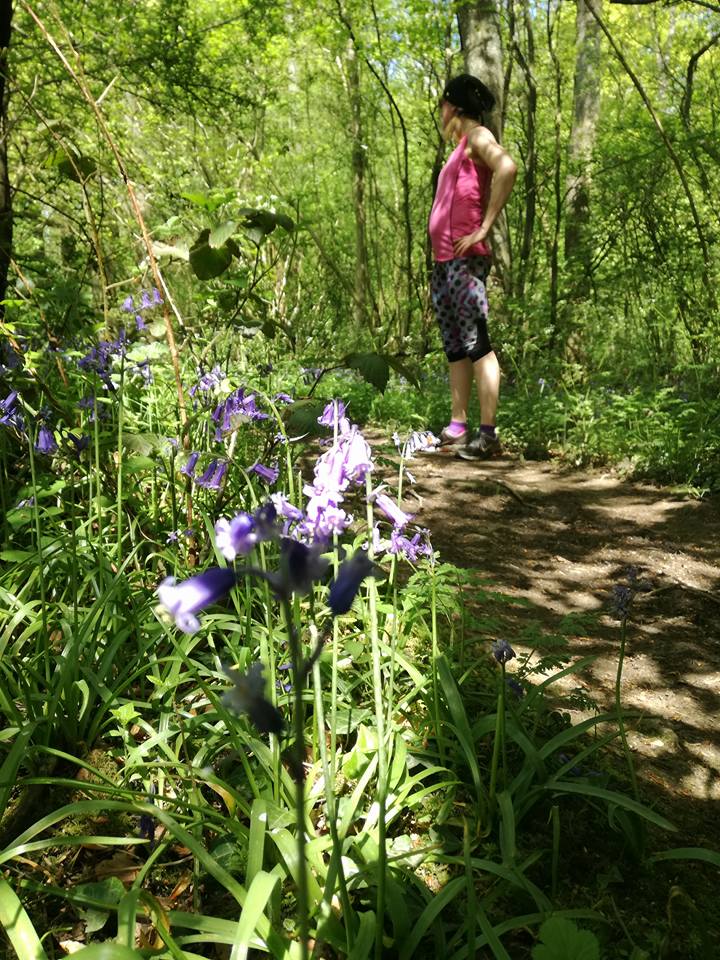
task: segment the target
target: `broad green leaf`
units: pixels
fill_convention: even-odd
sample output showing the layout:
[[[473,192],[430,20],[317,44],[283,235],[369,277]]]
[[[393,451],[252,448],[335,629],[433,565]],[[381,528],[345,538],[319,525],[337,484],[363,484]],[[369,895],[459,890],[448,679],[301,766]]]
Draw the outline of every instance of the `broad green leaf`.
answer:
[[[199,280],[209,280],[221,275],[231,265],[233,253],[227,241],[221,248],[211,247],[209,243],[210,229],[204,228],[190,249],[189,256],[190,266]]]
[[[365,380],[375,386],[380,392],[384,392],[389,378],[390,367],[388,361],[385,357],[375,353],[352,353],[345,358],[343,362],[347,367],[358,371]]]
[[[270,211],[256,208],[242,208],[239,212],[243,219],[242,225],[247,231],[260,234],[260,238],[272,232],[276,227],[278,222],[275,214]]]
[[[76,892],[87,897],[92,900],[108,904],[108,910],[98,906],[76,907],[79,917],[85,922],[85,933],[93,933],[102,929],[107,921],[112,911],[120,902],[126,893],[122,881],[117,877],[110,877],[102,881],[81,884],[76,887]]]
[[[555,916],[545,921],[540,928],[539,935],[541,942],[532,949],[532,960],[600,960],[599,944],[594,934],[588,931],[579,930],[574,922],[568,919]]]
[[[211,230],[208,240],[210,247],[215,248],[222,247],[226,242],[237,230],[237,225],[235,221],[226,221]]]
[[[327,435],[327,429],[318,424],[317,420],[322,413],[327,401],[315,398],[300,399],[286,409],[282,414],[285,421],[285,429],[289,436],[298,436],[307,434],[311,436]]]

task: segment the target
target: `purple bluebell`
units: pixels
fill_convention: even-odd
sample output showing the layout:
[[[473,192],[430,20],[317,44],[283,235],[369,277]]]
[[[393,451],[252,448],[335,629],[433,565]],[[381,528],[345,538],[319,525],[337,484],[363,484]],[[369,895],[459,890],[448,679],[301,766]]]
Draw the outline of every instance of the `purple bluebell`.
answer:
[[[254,518],[249,513],[240,513],[229,521],[223,517],[215,523],[215,541],[218,549],[226,560],[232,562],[238,555],[243,556],[248,555],[259,541],[259,538]]]
[[[273,401],[274,403],[280,402],[286,404],[290,404],[294,403],[293,397],[288,394],[283,392],[279,392],[274,396]]]
[[[200,455],[200,451],[191,452],[185,465],[180,469],[180,473],[191,478],[194,477],[195,468]]]
[[[291,503],[284,493],[273,493],[270,499],[277,512],[278,517],[282,517],[291,521],[301,521],[304,515],[302,510]]]
[[[37,440],[35,446],[36,451],[45,455],[52,455],[59,449],[52,430],[46,424],[42,424],[39,429]]]
[[[492,643],[492,651],[493,655],[498,662],[503,665],[507,663],[512,659],[516,657],[516,653],[507,640],[503,639]]]
[[[634,591],[629,586],[622,584],[615,584],[610,599],[610,610],[611,614],[614,618],[622,621],[627,619],[629,615],[630,609],[634,595]]]
[[[139,331],[146,330],[147,326],[143,318],[140,314],[136,314],[135,318],[136,328]]]
[[[343,562],[339,567],[337,577],[330,586],[328,602],[334,616],[343,614],[349,611],[356,596],[363,580],[373,572],[374,566],[365,551],[359,550],[350,559]]]
[[[122,310],[130,313],[134,313],[135,311],[134,301],[132,295],[129,295],[124,301],[122,305]]]
[[[223,705],[229,710],[235,713],[245,713],[260,732],[278,734],[282,732],[284,723],[281,713],[265,696],[265,683],[263,675],[263,665],[256,661],[244,675],[232,668],[223,668],[234,686],[223,696]]]
[[[310,591],[313,582],[321,580],[326,574],[329,568],[329,561],[324,555],[327,548],[324,543],[316,542],[309,546],[296,540],[288,538],[283,538],[280,543],[280,576],[277,585],[289,593],[304,595]]]
[[[249,472],[253,472],[269,485],[273,485],[277,480],[279,476],[279,470],[276,465],[268,467],[257,461],[253,466],[249,468]]]
[[[317,418],[318,424],[332,428],[340,425],[343,419],[347,425],[349,423],[345,417],[346,405],[342,400],[331,400],[325,407],[320,417]]]
[[[152,298],[153,306],[161,306],[164,302],[159,291],[153,286],[152,293]]]
[[[415,563],[422,556],[432,556],[432,548],[424,535],[424,531],[417,531],[411,539],[404,535],[399,527],[394,527],[391,532],[390,543],[387,551],[392,554],[405,556],[410,562]]]
[[[212,415],[212,419],[216,426],[215,439],[219,441],[227,434],[235,430],[243,423],[268,419],[268,415],[259,410],[256,403],[256,395],[252,393],[245,396],[244,388],[238,388],[216,407]]]
[[[316,494],[309,488],[311,494],[305,508],[305,519],[301,526],[301,532],[310,539],[319,539],[328,540],[335,534],[340,534],[352,523],[352,516],[346,513],[339,505],[343,500],[342,494],[327,492]]]
[[[517,679],[511,676],[506,676],[505,682],[508,688],[514,695],[518,699],[522,699],[525,694],[525,687]]]
[[[152,370],[151,365],[149,360],[144,360],[137,364],[134,369],[134,372],[140,376],[144,386],[151,386],[154,382],[154,376]]]
[[[77,457],[88,448],[92,438],[88,435],[84,435],[78,436],[71,432],[68,432],[68,439],[74,448],[73,452]]]
[[[373,469],[373,462],[370,448],[358,427],[354,425],[342,435],[340,441],[345,453],[345,473],[351,481],[358,484],[363,483],[366,477]]]
[[[16,509],[21,509],[33,507],[35,504],[35,499],[32,495],[31,497],[24,499],[20,500],[16,505]]]
[[[154,305],[151,299],[149,292],[143,290],[141,293],[141,305],[140,309],[145,310],[152,309]]]
[[[263,540],[268,540],[273,539],[279,534],[277,511],[272,501],[267,501],[255,510],[253,517],[258,535]]]
[[[232,569],[213,567],[183,582],[178,584],[173,576],[164,580],[157,589],[157,594],[160,604],[173,618],[178,628],[189,635],[198,631],[201,625],[196,615],[206,607],[224,598],[236,583],[236,574]]]
[[[225,378],[225,374],[219,365],[215,365],[211,371],[202,374],[198,374],[199,378],[197,382],[189,388],[189,394],[192,398],[198,393],[208,393],[223,382]]]
[[[209,490],[219,490],[227,470],[228,465],[226,461],[216,460],[212,460],[205,471],[201,476],[193,478],[196,485]]]
[[[24,428],[24,422],[20,405],[18,403],[18,395],[17,391],[11,391],[5,399],[0,402],[0,425],[22,432]]]
[[[404,528],[414,515],[406,514],[397,504],[393,499],[383,493],[375,494],[373,500],[376,507],[392,522],[396,529],[400,530]]]

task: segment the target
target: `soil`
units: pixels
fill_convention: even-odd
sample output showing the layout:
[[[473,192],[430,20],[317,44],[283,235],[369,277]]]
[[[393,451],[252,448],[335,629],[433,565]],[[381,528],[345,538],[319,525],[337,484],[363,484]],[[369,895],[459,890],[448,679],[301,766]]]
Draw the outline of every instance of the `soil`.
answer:
[[[575,615],[582,634],[569,636],[568,652],[575,659],[591,654],[598,657],[580,676],[580,682],[599,710],[613,709],[620,640],[619,622],[609,614],[614,584],[626,584],[628,567],[637,568],[636,592],[631,606],[622,687],[623,706],[632,714],[626,725],[644,799],[666,814],[680,828],[670,844],[720,848],[720,818],[716,817],[720,790],[720,513],[717,500],[696,500],[673,496],[669,490],[627,480],[610,470],[573,471],[551,461],[535,462],[509,457],[483,462],[468,462],[452,456],[423,455],[408,464],[416,480],[403,501],[404,508],[416,512],[416,521],[430,529],[433,545],[442,558],[461,567],[481,571],[497,590],[525,604],[504,604],[492,613],[501,618],[505,638],[522,650],[515,638],[534,623],[553,633],[564,616]],[[578,678],[570,677],[570,687],[578,687]]]

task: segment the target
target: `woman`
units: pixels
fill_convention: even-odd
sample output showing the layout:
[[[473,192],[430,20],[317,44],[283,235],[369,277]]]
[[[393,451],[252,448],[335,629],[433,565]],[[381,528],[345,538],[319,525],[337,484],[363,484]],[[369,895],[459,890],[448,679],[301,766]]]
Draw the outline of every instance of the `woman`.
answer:
[[[450,424],[440,433],[443,445],[457,446],[459,455],[467,459],[487,459],[500,451],[495,427],[500,375],[499,363],[489,341],[487,329],[487,302],[485,282],[491,266],[491,252],[487,242],[488,232],[506,203],[515,181],[517,166],[481,121],[494,107],[494,97],[487,87],[475,77],[464,73],[447,83],[440,102],[443,135],[458,144],[441,171],[428,226],[435,260],[431,284],[432,298],[449,366],[452,411]],[[473,379],[477,386],[481,415],[481,426],[475,438],[468,443],[467,413]]]

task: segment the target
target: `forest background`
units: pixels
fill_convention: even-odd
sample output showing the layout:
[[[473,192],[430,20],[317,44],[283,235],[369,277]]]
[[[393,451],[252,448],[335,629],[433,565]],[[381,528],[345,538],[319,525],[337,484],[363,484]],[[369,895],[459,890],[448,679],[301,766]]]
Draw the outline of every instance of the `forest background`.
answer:
[[[718,166],[718,12],[711,3],[629,5],[493,3],[455,7],[447,3],[291,5],[183,2],[129,3],[119,18],[103,4],[42,4],[47,30],[38,28],[25,4],[3,3],[4,132],[0,154],[0,289],[6,285],[4,315],[53,344],[119,325],[117,307],[148,262],[116,160],[87,98],[95,100],[123,162],[182,324],[184,346],[201,359],[193,338],[233,328],[245,337],[264,336],[270,351],[315,366],[353,351],[375,351],[396,357],[415,378],[443,368],[427,292],[430,257],[426,224],[437,176],[447,151],[438,127],[438,98],[448,77],[466,68],[487,80],[499,100],[490,124],[521,168],[505,221],[494,233],[496,270],[492,286],[492,327],[513,399],[500,417],[505,439],[535,453],[565,450],[576,462],[608,459],[703,490],[717,484],[717,372]],[[258,249],[230,252],[245,209],[267,211],[252,224],[263,236],[276,225],[268,211],[289,219]],[[441,427],[443,414],[427,391],[419,403],[375,402],[380,418],[417,413],[416,423]],[[215,230],[209,245],[188,256],[204,229]],[[68,67],[80,74],[84,97]]]

